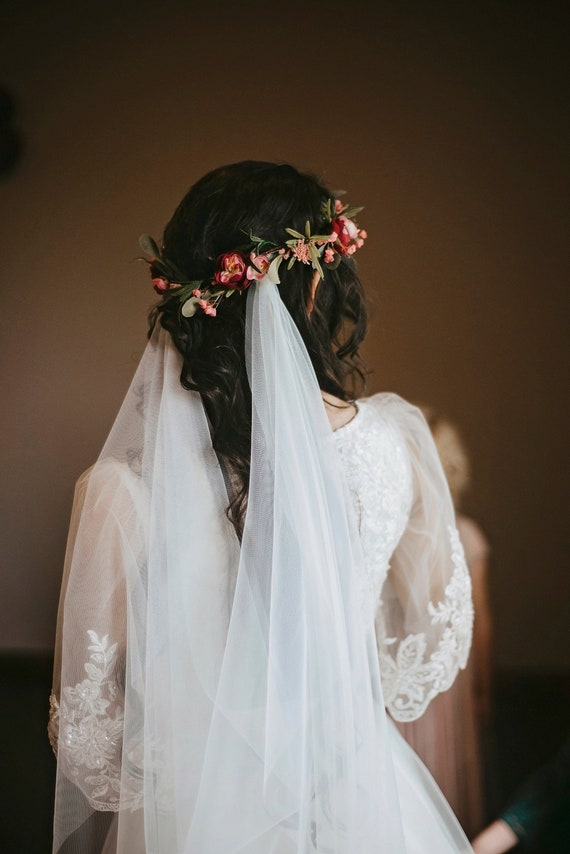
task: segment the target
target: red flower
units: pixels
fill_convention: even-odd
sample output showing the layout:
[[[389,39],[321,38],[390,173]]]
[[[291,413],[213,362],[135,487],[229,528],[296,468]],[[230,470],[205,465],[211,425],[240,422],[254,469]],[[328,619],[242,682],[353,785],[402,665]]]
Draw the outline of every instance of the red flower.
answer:
[[[216,269],[214,274],[214,278],[217,283],[225,287],[240,290],[247,288],[251,282],[246,277],[246,272],[248,264],[246,258],[239,252],[230,252],[219,256],[216,263]]]
[[[331,224],[333,233],[337,234],[337,240],[333,247],[341,254],[353,254],[349,250],[354,241],[358,239],[359,233],[358,229],[354,222],[348,218],[342,215],[333,219]]]

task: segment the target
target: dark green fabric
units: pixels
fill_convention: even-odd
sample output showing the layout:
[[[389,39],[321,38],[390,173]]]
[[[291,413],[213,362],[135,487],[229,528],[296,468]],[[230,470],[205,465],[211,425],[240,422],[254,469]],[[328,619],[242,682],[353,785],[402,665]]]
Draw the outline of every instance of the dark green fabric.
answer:
[[[552,761],[527,777],[500,816],[512,829],[519,839],[524,849],[531,851],[539,851],[543,854],[568,854],[570,850],[570,738]]]

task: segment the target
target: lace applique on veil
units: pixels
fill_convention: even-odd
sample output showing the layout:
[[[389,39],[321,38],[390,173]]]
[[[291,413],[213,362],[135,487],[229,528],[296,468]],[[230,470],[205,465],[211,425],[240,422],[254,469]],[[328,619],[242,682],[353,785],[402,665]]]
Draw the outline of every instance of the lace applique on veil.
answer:
[[[118,702],[118,687],[113,675],[116,669],[117,643],[110,644],[108,634],[100,638],[94,630],[88,630],[90,659],[84,666],[87,677],[73,687],[63,686],[60,703],[53,693],[50,698],[50,723],[48,727],[50,741],[60,760],[66,763],[72,780],[77,780],[92,806],[98,810],[113,811],[119,810],[121,766],[121,752],[124,722],[122,705]]]

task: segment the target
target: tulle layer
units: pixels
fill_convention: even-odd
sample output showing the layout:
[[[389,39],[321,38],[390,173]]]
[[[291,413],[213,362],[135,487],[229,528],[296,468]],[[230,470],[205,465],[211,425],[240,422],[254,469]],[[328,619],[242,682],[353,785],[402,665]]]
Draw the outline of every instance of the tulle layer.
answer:
[[[266,278],[248,294],[247,358],[253,400],[252,461],[247,517],[241,547],[226,517],[227,494],[199,396],[180,388],[180,358],[163,332],[151,339],[98,463],[78,485],[58,625],[55,701],[60,708],[54,851],[135,854],[393,854],[416,851],[467,851],[466,840],[415,762],[394,732],[385,712],[373,621],[363,620],[361,604],[365,574],[359,540],[314,372],[303,344],[272,283]]]

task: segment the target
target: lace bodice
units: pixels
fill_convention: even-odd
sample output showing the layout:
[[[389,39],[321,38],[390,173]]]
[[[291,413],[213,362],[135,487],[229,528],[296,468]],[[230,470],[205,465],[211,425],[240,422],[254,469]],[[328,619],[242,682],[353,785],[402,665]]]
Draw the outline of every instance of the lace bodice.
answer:
[[[374,618],[380,601],[381,590],[389,568],[390,558],[407,524],[412,500],[412,481],[409,455],[402,436],[390,421],[380,418],[369,401],[364,400],[357,403],[358,411],[353,419],[335,432],[335,440],[352,500],[360,535],[366,573],[364,611]]]

